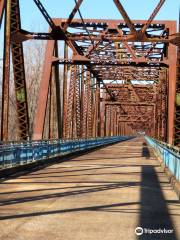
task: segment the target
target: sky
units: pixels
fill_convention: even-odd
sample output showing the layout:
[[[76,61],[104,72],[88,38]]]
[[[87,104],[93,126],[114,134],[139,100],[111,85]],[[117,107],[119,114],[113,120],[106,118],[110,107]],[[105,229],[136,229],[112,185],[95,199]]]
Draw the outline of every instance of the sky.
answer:
[[[80,8],[83,18],[114,19],[122,19],[122,18],[115,5],[113,0],[84,0]],[[44,30],[49,27],[44,20],[44,19],[34,3],[33,0],[20,0],[21,11],[22,23],[22,27],[26,29],[33,30],[37,31]],[[156,6],[160,0],[120,0],[131,19],[136,19],[141,20],[148,19],[153,10]],[[51,17],[68,18],[69,14],[73,8],[74,4],[74,0],[41,0],[42,3],[48,11]],[[155,19],[160,20],[178,20],[179,8],[180,4],[180,0],[166,0],[166,1],[162,8],[158,14]],[[78,12],[75,17],[78,18]]]

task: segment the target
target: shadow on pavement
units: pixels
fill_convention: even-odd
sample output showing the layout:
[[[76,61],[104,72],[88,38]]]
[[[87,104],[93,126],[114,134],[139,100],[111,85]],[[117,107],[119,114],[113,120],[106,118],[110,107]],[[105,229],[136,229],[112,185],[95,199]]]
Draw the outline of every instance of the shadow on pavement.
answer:
[[[158,177],[154,166],[150,165],[146,165],[142,166],[141,181],[141,198],[140,209],[141,207],[140,214],[139,227],[143,228],[145,233],[145,228],[146,229],[158,230],[162,233],[146,233],[139,236],[139,240],[178,240],[167,206],[167,203],[164,197]],[[147,159],[150,158],[150,152],[148,148],[144,144],[142,151],[142,156],[146,157]],[[170,233],[163,233],[160,231],[165,229],[168,230],[174,230]]]

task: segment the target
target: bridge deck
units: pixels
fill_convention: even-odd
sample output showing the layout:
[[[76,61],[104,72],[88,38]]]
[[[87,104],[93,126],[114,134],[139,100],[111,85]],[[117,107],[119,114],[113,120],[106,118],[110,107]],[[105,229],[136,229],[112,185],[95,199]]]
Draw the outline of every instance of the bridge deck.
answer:
[[[134,232],[137,226],[145,227],[155,229],[174,229],[174,233],[170,234],[159,234],[155,236],[150,234],[142,235],[139,239],[178,239],[180,235],[180,205],[177,197],[170,185],[166,176],[162,171],[150,148],[147,147],[143,139],[138,138],[120,143],[76,157],[72,160],[54,165],[48,167],[26,175],[2,182],[0,190],[0,239],[13,240],[37,240],[42,239],[51,240],[84,240],[88,239],[103,240],[116,240],[123,239],[131,240],[138,239]]]

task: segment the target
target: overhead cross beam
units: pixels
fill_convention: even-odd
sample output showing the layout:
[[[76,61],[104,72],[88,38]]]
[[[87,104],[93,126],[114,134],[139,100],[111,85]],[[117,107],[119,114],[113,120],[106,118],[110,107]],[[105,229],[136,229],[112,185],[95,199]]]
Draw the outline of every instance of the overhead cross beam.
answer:
[[[55,58],[54,60],[54,64],[63,64],[76,65],[80,65],[84,64],[93,66],[122,66],[147,67],[151,67],[151,63],[148,63],[148,62],[144,60],[144,61],[140,59],[134,61],[130,60],[121,60],[117,61],[107,60],[94,60],[86,59],[82,57],[81,59],[79,56],[79,59],[65,59],[61,58],[59,59]],[[164,67],[168,67],[168,65],[166,62],[160,61],[155,62],[154,60],[154,68]]]
[[[176,42],[178,42],[180,38],[179,34],[173,34],[175,35],[167,36],[157,36],[153,35],[147,36],[142,39],[141,40],[138,36],[132,35],[106,35],[91,35],[91,40],[94,41],[102,41],[107,42],[111,41],[116,42],[156,42],[169,43],[176,44]],[[65,34],[44,33],[41,33],[29,32],[28,31],[19,33],[20,37],[22,34],[21,41],[32,40],[32,39],[39,40],[53,40],[51,39],[58,40],[65,40],[67,37],[70,42],[71,41],[89,41],[89,36],[86,35],[88,34],[77,34],[79,35],[69,33],[68,36],[63,35]]]

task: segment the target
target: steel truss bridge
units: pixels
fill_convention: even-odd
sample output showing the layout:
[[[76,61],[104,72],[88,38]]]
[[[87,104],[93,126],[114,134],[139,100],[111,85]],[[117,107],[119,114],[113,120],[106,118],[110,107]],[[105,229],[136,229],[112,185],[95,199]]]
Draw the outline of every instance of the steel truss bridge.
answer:
[[[68,18],[53,18],[40,0],[32,0],[50,27],[47,32],[34,32],[21,28],[20,0],[0,0],[0,26],[4,28],[3,68],[1,90],[2,96],[1,105],[0,174],[3,178],[31,168],[37,171],[37,166],[46,166],[47,162],[53,164],[59,159],[74,157],[87,152],[87,158],[92,155],[95,166],[98,159],[104,161],[102,155],[103,150],[109,158],[104,164],[112,167],[120,168],[120,164],[113,167],[112,158],[117,161],[116,155],[122,155],[122,162],[129,158],[140,160],[139,167],[142,163],[142,180],[146,187],[151,187],[146,177],[151,172],[152,188],[152,195],[159,200],[162,215],[165,216],[167,226],[172,228],[172,223],[169,219],[161,190],[164,184],[156,179],[161,176],[156,167],[157,161],[153,162],[153,157],[161,160],[160,164],[168,175],[170,180],[167,184],[172,184],[177,193],[180,194],[180,166],[179,162],[180,132],[180,30],[177,26],[177,22],[170,20],[154,20],[164,4],[166,0],[160,0],[148,19],[142,20],[131,20],[120,0],[112,0],[120,14],[120,20],[102,19],[84,19],[81,10],[82,0],[75,0]],[[29,102],[35,96],[29,95],[25,67],[24,43],[32,41],[46,42],[45,52],[43,62],[35,115],[30,117]],[[18,136],[11,136],[10,131],[10,126],[12,119],[10,119],[10,91],[12,79],[14,83],[15,104],[16,110],[14,117],[17,121]],[[84,211],[99,211],[112,206],[108,205],[105,207],[80,209]],[[4,213],[1,220],[16,218],[9,210],[8,214]],[[115,184],[104,186],[99,191],[118,188]],[[147,204],[141,185],[141,197],[146,206],[152,206],[151,202]],[[70,168],[75,166],[71,159],[70,165],[56,164],[60,167]],[[145,227],[146,219],[148,213],[142,216],[141,226]],[[133,162],[126,162],[128,169],[132,173],[132,166]],[[30,212],[16,216],[20,218],[29,217]],[[159,188],[158,196],[153,195],[154,188]],[[42,173],[53,177],[47,168]],[[16,198],[10,203],[7,198],[7,204],[16,204]],[[151,160],[149,169],[146,162],[147,158]],[[176,204],[176,198],[172,191],[172,198]],[[178,220],[174,217],[174,224],[178,226]],[[172,239],[179,239],[174,232]],[[29,199],[25,194],[24,199],[29,203]],[[88,169],[91,163],[86,159]],[[155,221],[154,228],[159,226]],[[79,14],[79,18],[75,18],[75,14]],[[3,184],[8,188],[8,182]],[[11,192],[16,190],[11,186]],[[157,221],[161,221],[159,214]],[[154,207],[157,211],[158,204]],[[178,212],[180,207],[177,203]],[[15,205],[13,211],[17,210]],[[94,189],[93,193],[99,190]],[[150,216],[151,221],[154,216]]]

